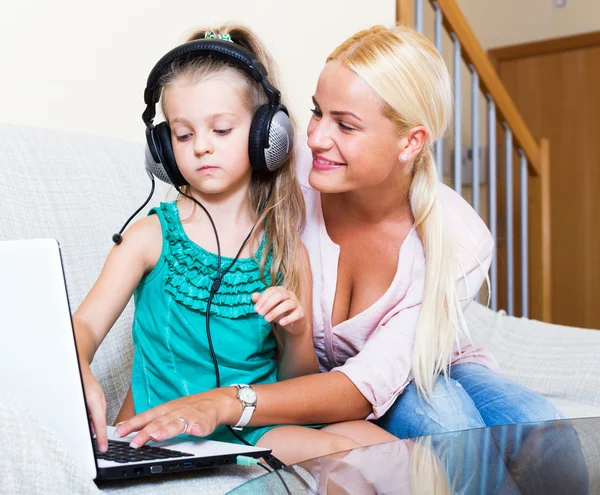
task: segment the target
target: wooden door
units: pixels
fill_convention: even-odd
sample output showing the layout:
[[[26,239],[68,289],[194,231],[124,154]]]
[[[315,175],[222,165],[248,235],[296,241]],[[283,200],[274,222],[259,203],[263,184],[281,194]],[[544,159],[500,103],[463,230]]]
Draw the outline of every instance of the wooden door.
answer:
[[[492,50],[490,54],[507,89],[536,138],[547,137],[550,143],[551,239],[552,297],[552,321],[559,324],[600,329],[600,32],[585,35]]]

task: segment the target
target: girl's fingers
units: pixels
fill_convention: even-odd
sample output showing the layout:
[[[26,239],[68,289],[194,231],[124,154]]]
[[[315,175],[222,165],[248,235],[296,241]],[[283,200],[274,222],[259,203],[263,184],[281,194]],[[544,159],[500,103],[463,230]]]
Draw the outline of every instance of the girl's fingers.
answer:
[[[252,301],[256,304],[254,308],[257,313],[260,306],[261,307],[271,294],[275,288],[273,287],[268,287],[262,294],[260,293],[253,293],[251,297]]]
[[[105,413],[101,404],[95,403],[90,408],[90,413],[92,421],[92,427],[95,432],[99,452],[106,452],[108,448],[106,421]]]
[[[304,311],[302,307],[298,307],[289,314],[283,318],[278,321],[279,325],[286,326],[301,320],[305,317]]]
[[[271,291],[267,290],[255,305],[255,309],[259,315],[264,315],[270,311],[278,304],[282,301],[289,298],[289,292],[284,289],[279,288],[275,288],[276,290]]]
[[[283,316],[290,312],[295,310],[298,306],[297,301],[291,299],[287,299],[282,302],[265,315],[265,320],[269,322],[273,321],[277,321]]]

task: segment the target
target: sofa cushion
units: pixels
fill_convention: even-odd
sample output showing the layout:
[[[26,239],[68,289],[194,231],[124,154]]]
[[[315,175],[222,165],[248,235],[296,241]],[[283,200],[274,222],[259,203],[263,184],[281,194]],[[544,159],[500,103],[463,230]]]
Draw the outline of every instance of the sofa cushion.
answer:
[[[99,136],[21,126],[0,125],[0,211],[4,212],[0,230],[0,240],[52,237],[60,242],[72,312],[77,308],[95,281],[112,246],[112,234],[118,231],[127,218],[142,204],[150,191],[150,181],[144,169],[143,145]],[[107,415],[109,422],[114,419],[130,384],[132,349],[131,336],[132,304],[130,303],[98,350],[92,368],[106,392],[108,408]],[[139,215],[144,215],[151,206],[165,199],[167,186],[157,181],[157,190],[152,201]]]
[[[0,444],[0,493],[9,493],[41,494],[50,493],[62,493],[93,494],[100,493],[78,461],[73,458],[61,439],[52,431],[48,429],[27,409],[18,400],[0,390],[0,433],[2,440]]]
[[[474,343],[478,345],[485,345],[494,355],[500,364],[503,373],[510,378],[550,398],[563,408],[568,417],[583,417],[595,413],[600,407],[600,376],[598,362],[600,351],[600,332],[591,330],[544,323],[530,319],[507,316],[504,311],[495,312],[474,301],[467,309],[466,316]]]
[[[17,399],[0,391],[0,436],[3,440],[0,444],[0,493],[21,493],[30,495],[61,494],[99,494],[103,492],[112,492],[148,495],[169,493],[175,495],[210,494],[223,494],[247,481],[265,473],[263,469],[253,466],[233,466],[151,478],[105,482],[101,483],[99,489],[77,460],[73,458],[61,439],[52,431],[48,429]]]
[[[549,397],[549,399],[563,414],[565,418],[579,418],[600,417],[600,407],[587,404],[571,400],[563,399],[555,397]]]

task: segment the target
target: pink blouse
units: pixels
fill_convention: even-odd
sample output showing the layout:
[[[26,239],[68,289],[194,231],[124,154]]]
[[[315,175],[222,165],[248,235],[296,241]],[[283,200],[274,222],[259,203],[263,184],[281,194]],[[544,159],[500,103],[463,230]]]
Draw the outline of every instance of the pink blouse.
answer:
[[[401,246],[396,274],[390,286],[380,299],[367,309],[351,318],[332,327],[331,319],[337,281],[340,247],[329,238],[323,218],[320,196],[308,183],[308,175],[312,166],[312,155],[305,141],[298,140],[296,165],[307,208],[307,223],[301,237],[309,252],[313,282],[313,340],[321,371],[336,371],[345,373],[372,405],[372,412],[367,419],[379,418],[388,410],[412,379],[412,350],[424,288],[425,274],[424,248],[417,230],[413,227]],[[450,188],[441,183],[440,193],[445,219],[452,235],[458,243],[457,253],[460,269],[457,278],[458,293],[463,312],[479,290],[490,265],[493,252],[493,239],[484,222],[464,199]],[[499,371],[498,364],[491,354],[482,347],[475,348],[468,338],[463,337],[454,349],[452,364],[471,362],[479,363],[495,371]]]

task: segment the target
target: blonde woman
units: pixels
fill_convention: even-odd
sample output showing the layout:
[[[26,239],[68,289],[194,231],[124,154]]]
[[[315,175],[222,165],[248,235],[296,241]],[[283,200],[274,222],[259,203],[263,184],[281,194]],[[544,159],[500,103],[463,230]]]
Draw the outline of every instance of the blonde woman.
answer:
[[[485,281],[493,252],[493,240],[485,224],[461,196],[439,182],[431,149],[434,142],[445,134],[452,116],[452,92],[450,76],[441,56],[429,40],[410,29],[376,27],[357,33],[333,51],[321,73],[315,94],[313,116],[308,128],[308,143],[312,156],[300,160],[307,174],[300,177],[307,206],[307,225],[303,237],[310,254],[313,273],[313,314],[315,345],[322,370],[340,371],[371,406],[369,417],[400,438],[481,426],[555,419],[560,414],[546,399],[498,374],[498,365],[487,350],[472,347],[463,313]]]
[[[301,238],[308,250],[312,271],[314,344],[321,373],[253,387],[258,399],[250,425],[334,423],[368,417],[400,438],[502,423],[534,421],[557,418],[560,414],[546,399],[500,375],[496,361],[485,349],[472,347],[462,313],[484,283],[493,251],[493,240],[483,221],[460,196],[440,183],[430,147],[446,132],[452,112],[451,83],[447,68],[432,43],[410,29],[374,27],[356,34],[333,51],[320,75],[314,97],[313,115],[308,128],[308,149],[301,142],[298,147],[298,173],[307,208],[306,225]],[[216,391],[185,398],[193,423],[202,424],[205,433],[216,424],[235,424],[239,418],[239,403],[232,394]],[[161,409],[148,411],[121,426],[124,433],[141,428],[144,441],[164,416],[181,405],[174,401]],[[368,434],[356,440],[364,446],[371,441]]]

